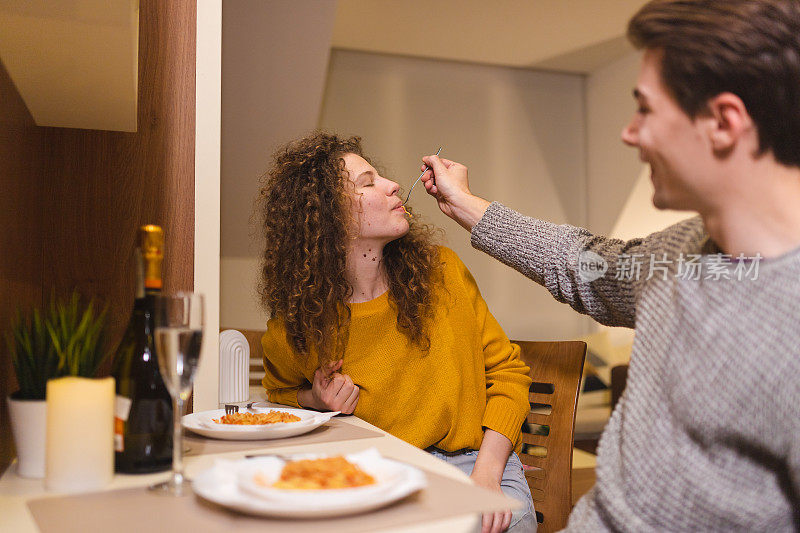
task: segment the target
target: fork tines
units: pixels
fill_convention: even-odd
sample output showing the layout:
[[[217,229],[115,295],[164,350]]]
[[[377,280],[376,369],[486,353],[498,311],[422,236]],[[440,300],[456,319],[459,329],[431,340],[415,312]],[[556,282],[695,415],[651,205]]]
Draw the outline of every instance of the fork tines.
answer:
[[[225,413],[228,414],[238,413],[239,408],[237,405],[227,404],[225,406]]]

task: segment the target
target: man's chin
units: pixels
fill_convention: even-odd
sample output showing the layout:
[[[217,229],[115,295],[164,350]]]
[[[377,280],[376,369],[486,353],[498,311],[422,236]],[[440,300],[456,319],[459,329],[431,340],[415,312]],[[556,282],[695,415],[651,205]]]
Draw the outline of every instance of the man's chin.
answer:
[[[678,201],[674,198],[669,198],[663,194],[659,194],[659,190],[656,190],[651,201],[654,207],[659,210],[688,211],[696,211],[696,208],[689,205],[685,202]]]
[[[657,209],[661,210],[670,209],[670,206],[663,197],[656,192],[653,196],[652,201],[653,206]]]

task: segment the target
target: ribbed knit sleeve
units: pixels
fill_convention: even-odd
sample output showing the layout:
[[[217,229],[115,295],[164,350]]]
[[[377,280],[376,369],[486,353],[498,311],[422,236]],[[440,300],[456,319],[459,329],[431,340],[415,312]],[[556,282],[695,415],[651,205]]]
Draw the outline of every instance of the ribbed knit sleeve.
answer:
[[[263,362],[265,373],[262,383],[267,393],[267,399],[272,402],[297,407],[301,407],[298,402],[297,395],[301,386],[309,383],[296,364],[294,352],[290,348],[286,339],[282,320],[278,318],[273,318],[268,321],[267,330],[262,339],[262,345],[264,352]]]
[[[486,405],[481,425],[505,436],[516,446],[519,442],[522,424],[530,409],[528,394],[531,381],[528,367],[521,360],[519,346],[511,343],[499,324],[489,310],[472,275],[456,254],[443,247],[447,263],[452,263],[459,275],[468,298],[472,303],[481,340],[486,382]]]
[[[656,233],[645,239],[622,240],[596,236],[585,229],[568,225],[558,225],[523,215],[494,201],[471,232],[471,242],[474,247],[498,259],[546,288],[556,300],[568,304],[577,311],[590,316],[602,324],[614,326],[634,327],[636,311],[635,305],[639,290],[650,274],[648,267],[651,257],[661,260],[664,233]],[[595,279],[580,272],[579,258],[592,259],[584,252],[591,252],[606,262],[607,272]]]

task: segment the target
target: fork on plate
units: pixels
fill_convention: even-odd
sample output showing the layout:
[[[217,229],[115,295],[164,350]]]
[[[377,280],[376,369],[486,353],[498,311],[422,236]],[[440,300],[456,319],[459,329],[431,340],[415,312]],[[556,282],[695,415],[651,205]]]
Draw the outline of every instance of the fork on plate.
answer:
[[[229,415],[234,413],[238,413],[239,409],[239,406],[231,404],[225,404],[225,411],[226,415]]]

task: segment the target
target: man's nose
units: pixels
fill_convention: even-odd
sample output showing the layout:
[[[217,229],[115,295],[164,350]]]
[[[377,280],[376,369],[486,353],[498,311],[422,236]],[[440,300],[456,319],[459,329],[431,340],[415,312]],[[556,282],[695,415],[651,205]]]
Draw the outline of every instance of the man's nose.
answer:
[[[638,146],[638,130],[632,120],[629,124],[624,127],[621,133],[621,138],[624,143],[629,146]]]

